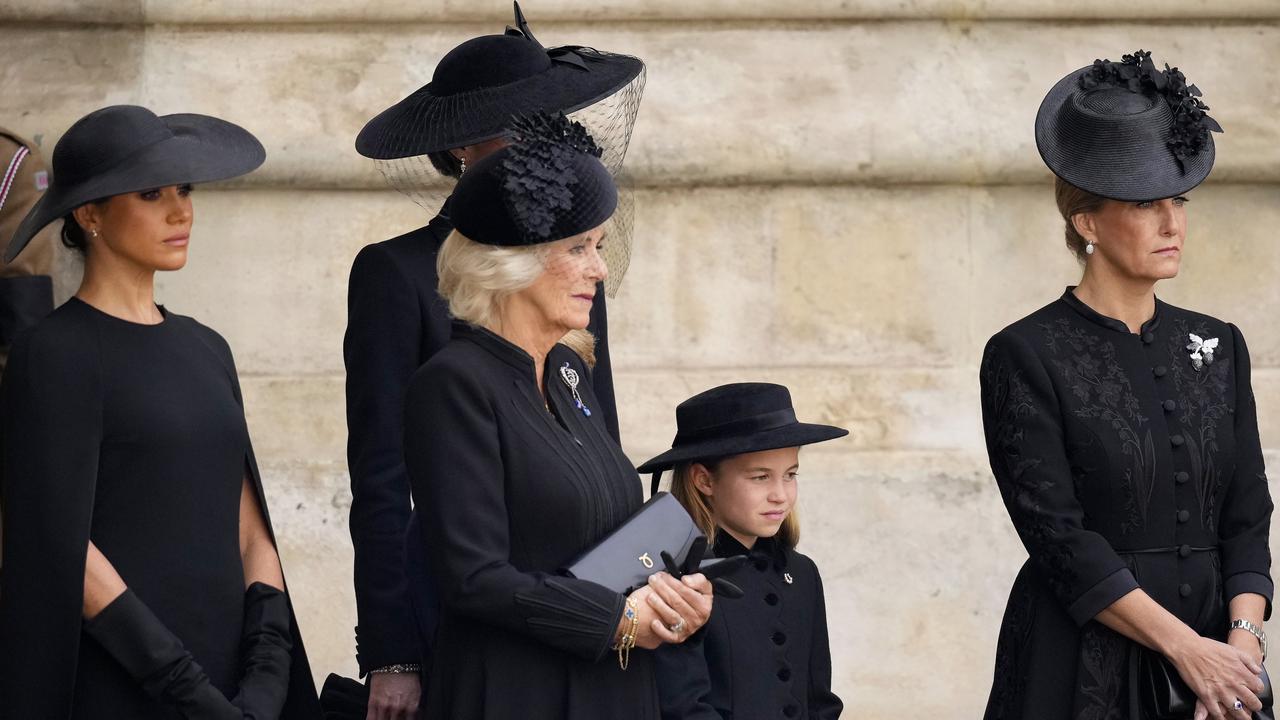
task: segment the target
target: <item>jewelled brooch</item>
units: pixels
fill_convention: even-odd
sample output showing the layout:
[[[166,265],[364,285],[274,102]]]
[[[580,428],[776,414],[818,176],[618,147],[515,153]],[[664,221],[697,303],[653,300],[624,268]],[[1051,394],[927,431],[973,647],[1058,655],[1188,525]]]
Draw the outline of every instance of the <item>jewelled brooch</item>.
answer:
[[[1212,364],[1214,357],[1214,353],[1219,343],[1219,338],[1204,339],[1193,333],[1189,334],[1190,343],[1185,348],[1190,351],[1190,359],[1195,370],[1199,371],[1207,364]]]
[[[591,416],[592,412],[583,402],[579,393],[578,388],[580,380],[578,373],[566,362],[560,369],[560,374],[563,381],[569,388],[577,408],[587,417]]]

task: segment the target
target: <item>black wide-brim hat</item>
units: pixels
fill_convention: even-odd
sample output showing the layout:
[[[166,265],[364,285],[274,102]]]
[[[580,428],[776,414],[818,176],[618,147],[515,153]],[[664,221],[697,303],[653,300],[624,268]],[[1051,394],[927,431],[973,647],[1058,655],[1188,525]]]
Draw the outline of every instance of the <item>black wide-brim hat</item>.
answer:
[[[612,95],[636,79],[645,68],[640,58],[577,46],[545,48],[532,36],[516,3],[517,29],[509,28],[505,34],[472,38],[447,53],[435,68],[432,81],[370,120],[357,135],[356,150],[363,156],[379,160],[412,157],[471,145],[504,136],[512,117],[535,112],[574,112]]]
[[[265,160],[265,149],[251,133],[235,124],[210,116],[195,114],[175,114],[160,116],[140,106],[120,105],[98,109],[73,124],[57,143],[52,154],[53,177],[47,190],[20,223],[5,252],[4,262],[11,262],[41,228],[84,204],[117,195],[177,185],[219,181],[245,174],[259,167]]]
[[[1170,145],[1175,136],[1175,110],[1165,95],[1146,84],[1136,91],[1122,85],[1103,83],[1090,88],[1085,78],[1100,65],[1096,63],[1071,72],[1055,84],[1040,105],[1035,124],[1036,145],[1043,160],[1056,176],[1076,187],[1107,199],[1136,202],[1174,197],[1189,191],[1205,180],[1214,165],[1215,149],[1211,132],[1203,131],[1204,141],[1198,152],[1179,158]],[[1107,62],[1108,67],[1121,65]]]
[[[835,426],[798,422],[789,391],[785,386],[768,383],[735,383],[716,387],[692,397],[676,406],[677,432],[671,449],[647,461],[637,469],[642,473],[659,472],[683,463],[707,460],[754,452],[807,445],[842,437],[848,434],[847,430]]]

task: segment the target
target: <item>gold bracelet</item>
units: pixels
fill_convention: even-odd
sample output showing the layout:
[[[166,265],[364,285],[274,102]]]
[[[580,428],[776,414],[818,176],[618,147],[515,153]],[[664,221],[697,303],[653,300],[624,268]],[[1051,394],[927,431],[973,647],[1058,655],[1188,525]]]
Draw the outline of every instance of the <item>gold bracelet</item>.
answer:
[[[636,603],[631,597],[627,597],[624,618],[629,620],[629,626],[615,645],[613,649],[617,651],[620,668],[624,671],[628,669],[630,652],[636,645],[636,639],[639,621]]]

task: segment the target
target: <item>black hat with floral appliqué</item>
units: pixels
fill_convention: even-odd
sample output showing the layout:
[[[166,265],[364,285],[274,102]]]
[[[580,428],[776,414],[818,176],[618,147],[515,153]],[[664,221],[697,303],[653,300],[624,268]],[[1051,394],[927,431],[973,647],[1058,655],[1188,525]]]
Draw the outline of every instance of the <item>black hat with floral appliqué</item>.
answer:
[[[1035,127],[1037,147],[1045,163],[1058,177],[1076,187],[1105,198],[1133,202],[1174,197],[1195,188],[1209,175],[1215,160],[1214,132],[1222,132],[1221,126],[1206,112],[1210,109],[1201,99],[1201,91],[1176,68],[1157,69],[1150,52],[1139,50],[1117,62],[1099,60],[1064,77],[1048,92],[1038,111]]]
[[[605,224],[618,206],[618,192],[612,177],[600,158],[601,150],[583,125],[567,119],[563,113],[534,113],[514,118],[510,124],[513,143],[481,159],[460,178],[451,199],[451,216],[456,230],[469,239],[483,244],[510,247],[542,244],[575,236]]]

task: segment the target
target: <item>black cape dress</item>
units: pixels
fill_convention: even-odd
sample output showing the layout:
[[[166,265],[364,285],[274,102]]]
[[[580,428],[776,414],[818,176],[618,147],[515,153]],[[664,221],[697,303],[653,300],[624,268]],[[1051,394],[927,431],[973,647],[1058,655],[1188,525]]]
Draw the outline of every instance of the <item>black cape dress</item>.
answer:
[[[3,569],[0,575],[0,715],[6,718],[90,718],[171,719],[180,715],[155,703],[81,627],[86,546],[92,539],[132,590],[184,644],[218,689],[231,698],[237,693],[245,586],[239,544],[239,509],[242,484],[247,471],[265,514],[266,505],[245,422],[237,375],[228,345],[217,333],[191,319],[165,311],[159,325],[138,324],[110,316],[75,298],[16,340],[0,391],[3,455]],[[320,714],[310,670],[295,621],[289,695],[282,718],[317,718]]]
[[[357,659],[361,675],[383,666],[423,662],[438,611],[419,543],[405,543],[406,533],[421,534],[409,527],[411,513],[409,481],[404,463],[404,396],[412,374],[450,341],[451,321],[445,301],[438,295],[437,252],[453,229],[446,203],[428,225],[400,236],[364,247],[355,258],[349,278],[347,327],[344,342],[348,436],[347,456],[353,494],[349,522],[354,551],[354,585],[357,610]],[[588,328],[596,338],[596,361],[591,383],[612,436],[619,437],[610,364],[605,293],[599,287]]]
[[[1259,439],[1247,348],[1237,327],[1157,300],[1154,316],[1135,335],[1121,322],[1093,311],[1068,289],[1061,298],[998,333],[988,343],[980,370],[983,419],[991,466],[1009,514],[1030,556],[1014,582],[1000,631],[993,684],[986,712],[987,720],[1138,720],[1137,693],[1129,680],[1136,645],[1092,618],[1129,591],[1140,588],[1202,636],[1225,639],[1230,598],[1252,592],[1271,600],[1268,530],[1272,508]],[[1192,334],[1206,342],[1217,339],[1211,362],[1196,368],[1191,354]]]
[[[624,596],[588,581],[566,577],[557,572],[622,522],[642,504],[641,483],[631,463],[606,429],[588,371],[578,354],[559,344],[545,358],[547,404],[536,383],[533,359],[520,348],[489,331],[458,323],[451,342],[415,374],[406,397],[406,460],[428,560],[442,606],[425,706],[425,718],[524,720],[532,717],[565,720],[656,720],[659,713],[651,652],[632,650],[629,670],[623,671],[610,647],[624,607]],[[576,372],[581,400],[591,414],[580,410],[560,370]]]
[[[661,646],[655,654],[663,720],[764,720],[796,718],[807,720],[836,720],[844,705],[831,690],[832,671],[823,585],[818,569],[810,558],[770,538],[759,538],[750,551],[727,533],[720,532],[715,540],[716,557],[747,555],[751,561],[728,578],[745,591],[742,599],[716,600],[711,618],[701,631],[681,645]]]

